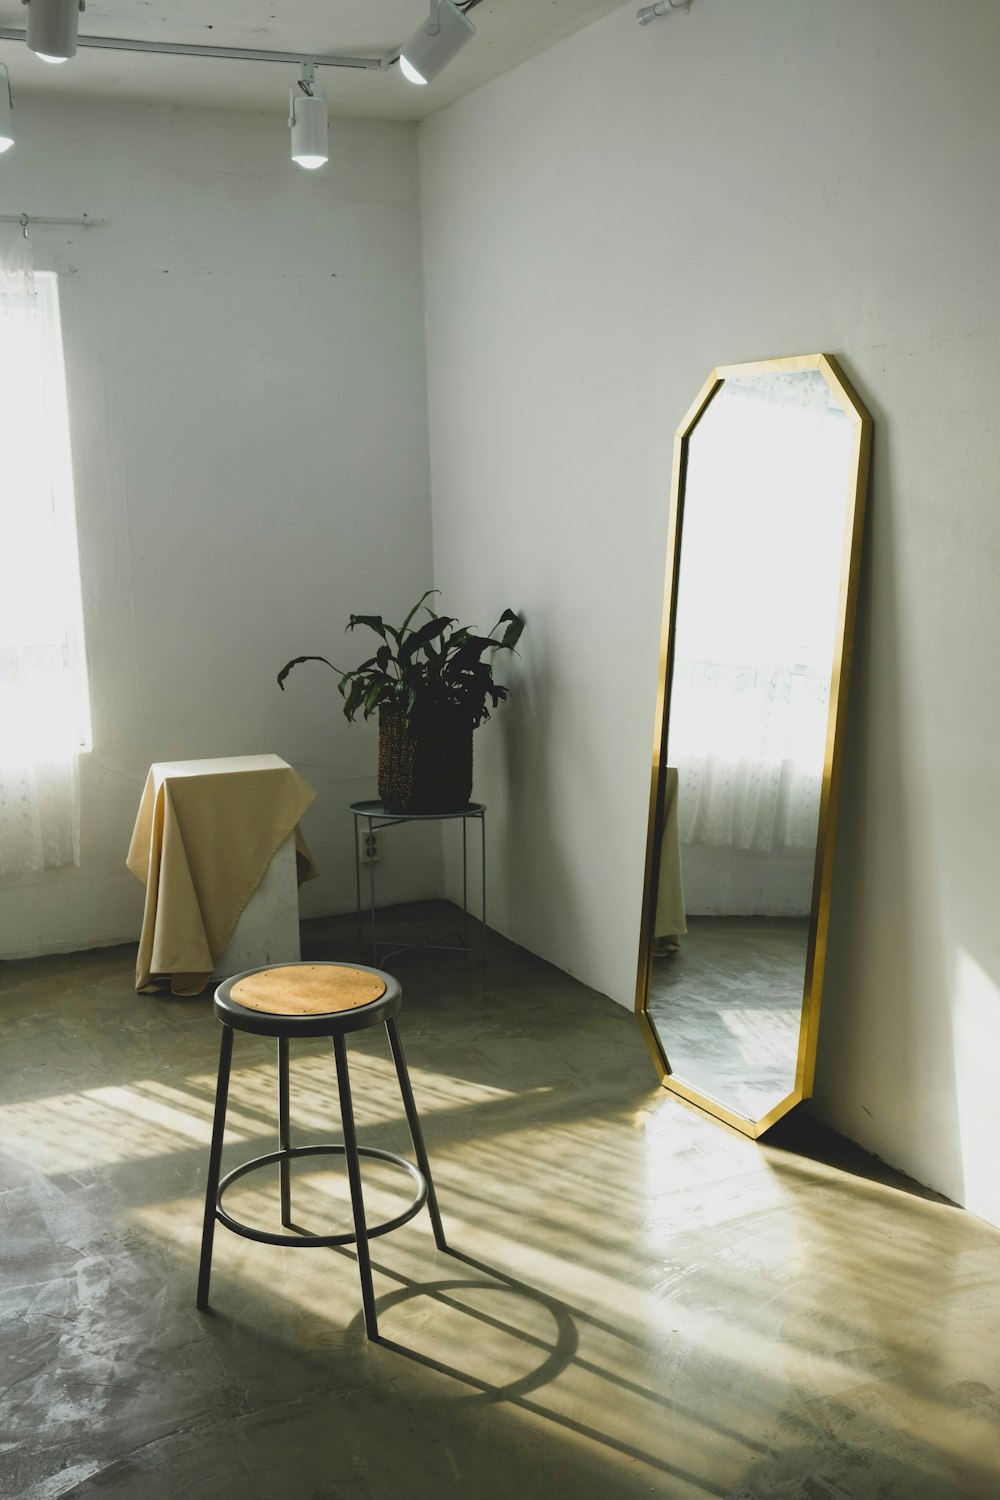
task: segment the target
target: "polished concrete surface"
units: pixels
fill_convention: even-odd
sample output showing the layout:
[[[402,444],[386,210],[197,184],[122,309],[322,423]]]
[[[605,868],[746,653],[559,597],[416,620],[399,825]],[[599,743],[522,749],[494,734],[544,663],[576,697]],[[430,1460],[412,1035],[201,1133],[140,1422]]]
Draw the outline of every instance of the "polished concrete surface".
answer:
[[[0,1493],[9,1500],[440,1500],[529,1500],[720,1496],[735,1500],[995,1500],[1000,1488],[1000,1235],[815,1127],[793,1118],[760,1145],[735,1134],[660,1090],[634,1019],[567,977],[497,939],[486,970],[461,959],[412,955],[397,966],[406,990],[401,1025],[453,1256],[436,1252],[425,1214],[373,1245],[382,1342],[365,1342],[354,1260],[348,1251],[258,1246],[218,1229],[210,1315],[193,1308],[218,1032],[208,1001],[135,996],[131,949],[6,965],[1,972],[3,1031],[0,1119],[4,1216]],[[226,1161],[274,1149],[274,1071],[267,1043],[238,1036]],[[407,1144],[383,1035],[351,1042],[357,1107],[365,1142],[400,1150]],[[319,1042],[293,1047],[293,1118],[299,1142],[338,1136],[331,1057]],[[299,1172],[292,1206],[310,1230],[344,1223],[347,1202],[337,1173]],[[265,1223],[276,1219],[276,1182],[233,1190],[232,1207]],[[355,957],[347,928],[312,928],[312,956]],[[370,1172],[372,1208],[400,1199],[395,1182]]]
[[[653,959],[648,1009],[674,1073],[681,1080],[750,1120],[760,1120],[794,1090],[808,940],[808,918],[689,916],[687,933],[679,939],[677,950]]]

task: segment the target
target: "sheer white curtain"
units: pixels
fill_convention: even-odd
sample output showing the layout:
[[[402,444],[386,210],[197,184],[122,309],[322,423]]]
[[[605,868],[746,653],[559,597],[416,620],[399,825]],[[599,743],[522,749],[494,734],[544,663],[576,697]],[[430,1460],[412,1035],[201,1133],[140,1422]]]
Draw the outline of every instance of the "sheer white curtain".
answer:
[[[679,828],[682,841],[756,851],[812,848],[817,832],[842,549],[850,435],[849,425],[818,372],[727,382],[691,438],[670,726],[670,759],[680,775]]]
[[[21,874],[79,862],[78,757],[88,743],[89,728],[81,641],[79,583],[62,352],[55,276],[33,272],[30,243],[19,226],[0,226],[0,874]]]

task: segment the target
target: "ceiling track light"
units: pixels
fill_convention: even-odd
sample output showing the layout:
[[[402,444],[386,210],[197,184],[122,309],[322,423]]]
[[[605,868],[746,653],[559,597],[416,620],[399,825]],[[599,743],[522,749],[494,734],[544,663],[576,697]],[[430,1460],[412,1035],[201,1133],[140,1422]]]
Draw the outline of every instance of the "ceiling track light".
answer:
[[[291,155],[294,162],[308,170],[316,170],[328,161],[328,124],[327,101],[324,91],[315,84],[315,65],[303,62],[300,66],[300,78],[290,91],[289,122],[291,133]]]
[[[401,50],[399,57],[400,70],[410,82],[420,85],[428,84],[445,66],[475,32],[476,28],[462,9],[452,0],[431,0],[428,20],[417,30]]]
[[[14,134],[12,118],[13,102],[8,68],[0,62],[0,154],[6,152],[14,143]]]
[[[407,59],[411,81],[423,83],[433,77],[476,31],[466,14],[482,0],[430,0],[430,17],[404,48],[395,47],[380,56],[291,52],[271,49],[238,47],[77,33],[78,13],[86,8],[82,0],[21,0],[28,11],[28,29],[0,25],[0,41],[24,42],[48,61],[65,62],[78,48],[266,63],[311,64],[328,68],[389,72],[395,63]],[[57,22],[72,37],[67,46],[51,36]],[[417,66],[423,56],[427,72]],[[685,9],[691,0],[677,0]],[[644,9],[660,11],[659,5]]]
[[[79,14],[85,9],[85,0],[21,0],[28,10],[26,38],[28,48],[44,61],[55,64],[63,63],[73,57],[77,50]]]
[[[153,55],[193,57],[222,60],[239,60],[263,63],[298,64],[305,60],[324,67],[381,71],[386,72],[398,55],[398,51],[382,57],[370,57],[341,54],[312,53],[303,55],[301,50],[293,52],[259,48],[231,47],[198,43],[186,43],[86,34],[77,35],[77,47],[108,51],[117,51]],[[27,34],[24,28],[0,26],[0,41],[26,42]]]
[[[376,57],[316,53],[304,59],[302,54],[273,50],[78,34],[79,15],[86,9],[86,0],[21,0],[27,11],[27,29],[0,26],[0,40],[24,42],[43,61],[60,64],[75,56],[78,48],[277,63],[298,63],[301,76],[291,90],[289,112],[292,160],[310,171],[328,161],[328,122],[326,94],[314,81],[317,66],[388,72],[397,61],[406,79],[421,86],[434,79],[477,30],[466,14],[482,0],[430,0],[428,18],[404,46]],[[15,143],[11,118],[13,105],[8,68],[0,63],[0,155]],[[643,23],[672,8],[687,8],[692,0],[664,0],[664,4],[648,6],[638,14]]]
[[[637,19],[640,25],[646,26],[656,19],[678,10],[689,11],[693,0],[658,0],[658,3],[642,6],[637,12]]]

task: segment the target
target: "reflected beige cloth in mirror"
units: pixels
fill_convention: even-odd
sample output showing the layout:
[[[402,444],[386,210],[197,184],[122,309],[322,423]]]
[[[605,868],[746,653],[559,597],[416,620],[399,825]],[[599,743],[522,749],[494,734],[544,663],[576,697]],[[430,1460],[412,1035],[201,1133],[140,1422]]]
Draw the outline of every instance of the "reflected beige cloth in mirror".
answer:
[[[227,946],[241,914],[260,883],[274,854],[294,830],[299,884],[318,873],[297,823],[318,793],[276,754],[153,764],[148,774],[126,861],[128,868],[147,886],[136,972],[136,990],[144,993],[168,986],[175,995],[199,995]]]
[[[687,932],[681,861],[678,816],[678,771],[668,766],[665,776],[664,807],[654,937],[658,945],[668,938],[679,936]]]

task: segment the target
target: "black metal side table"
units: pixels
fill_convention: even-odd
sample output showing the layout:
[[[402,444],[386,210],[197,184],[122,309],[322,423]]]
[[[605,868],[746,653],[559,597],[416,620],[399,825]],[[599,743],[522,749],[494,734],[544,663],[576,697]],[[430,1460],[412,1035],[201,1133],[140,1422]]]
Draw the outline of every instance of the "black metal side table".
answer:
[[[369,864],[368,912],[370,927],[369,945],[372,964],[379,965],[379,949],[388,949],[382,956],[381,962],[416,949],[471,954],[477,950],[480,963],[486,962],[486,879],[485,804],[473,803],[458,811],[404,814],[387,812],[382,801],[357,801],[348,806],[354,820],[357,907],[359,945],[364,947],[364,913],[362,904],[361,839],[362,826],[366,823],[368,834],[400,824],[415,822],[462,820],[462,928],[459,943],[444,942],[452,934],[444,934],[437,938],[403,944],[378,940],[376,930],[376,901],[374,862]],[[481,947],[474,951],[469,942],[468,878],[468,849],[467,826],[470,821],[479,822],[481,863]]]

